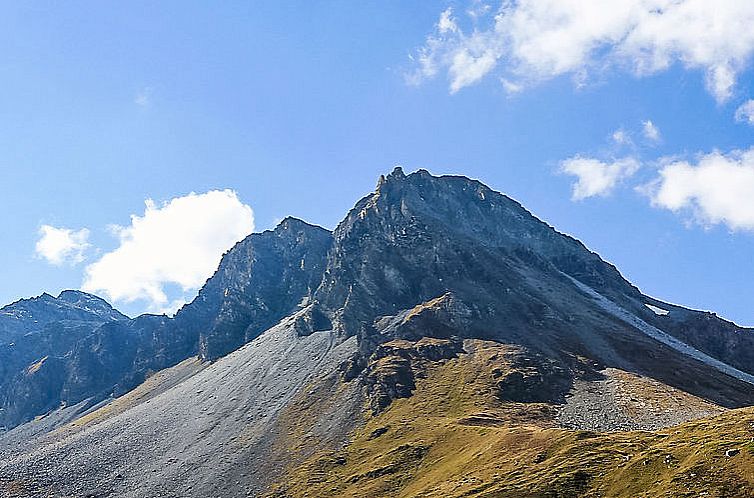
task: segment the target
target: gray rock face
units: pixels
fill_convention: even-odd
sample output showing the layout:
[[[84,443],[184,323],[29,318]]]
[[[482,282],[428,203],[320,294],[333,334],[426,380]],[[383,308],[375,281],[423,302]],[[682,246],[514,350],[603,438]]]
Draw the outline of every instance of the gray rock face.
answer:
[[[226,254],[214,276],[210,278],[195,300],[178,313],[175,320],[176,327],[186,330],[191,329],[197,330],[199,335],[199,353],[203,359],[214,360],[238,348],[251,340],[308,301],[321,280],[332,239],[329,231],[293,218],[286,218],[272,231],[250,235]]]
[[[564,272],[609,295],[618,295],[639,299],[640,293],[620,276],[616,269],[585,248],[580,242],[559,233],[534,217],[514,201],[475,181],[462,177],[434,177],[422,170],[407,176],[398,170],[380,181],[377,191],[361,200],[334,232],[335,239],[322,285],[315,294],[315,298],[331,310],[343,310],[338,322],[346,335],[360,334],[365,348],[372,348],[373,322],[377,316],[391,315],[449,292],[476,312],[478,317],[507,314],[509,326],[520,320],[542,320],[557,315],[530,280],[533,274],[540,280],[559,280],[558,272]]]

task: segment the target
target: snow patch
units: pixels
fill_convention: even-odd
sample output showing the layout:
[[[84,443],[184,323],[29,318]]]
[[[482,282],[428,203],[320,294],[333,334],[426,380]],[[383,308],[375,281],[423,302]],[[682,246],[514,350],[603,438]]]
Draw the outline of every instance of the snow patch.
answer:
[[[670,312],[669,311],[652,305],[650,304],[646,304],[644,305],[656,314],[662,316],[666,315]]]
[[[679,352],[710,366],[721,372],[741,381],[754,385],[754,375],[741,371],[727,364],[700,351],[640,319],[636,316],[605,297],[590,287],[568,275],[564,274],[581,290],[593,298],[602,309],[647,335]]]

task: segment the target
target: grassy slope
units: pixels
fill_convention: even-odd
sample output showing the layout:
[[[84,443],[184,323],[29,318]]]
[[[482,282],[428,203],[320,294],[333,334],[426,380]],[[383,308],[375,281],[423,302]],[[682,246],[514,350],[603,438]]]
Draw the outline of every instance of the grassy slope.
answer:
[[[542,404],[500,403],[493,394],[492,367],[499,367],[506,346],[479,342],[475,353],[428,366],[426,378],[419,378],[414,396],[394,401],[385,412],[370,418],[351,435],[351,443],[338,451],[321,451],[302,460],[292,459],[286,479],[273,489],[272,495],[302,497],[346,496],[353,497],[420,496],[433,497],[475,496],[484,497],[698,497],[754,497],[754,409],[734,410],[713,418],[698,420],[658,432],[595,433],[558,429],[552,421],[553,406]],[[295,417],[298,435],[307,417],[318,418],[299,404]],[[736,448],[741,453],[727,457],[726,450]],[[310,410],[316,410],[316,404],[309,403]]]

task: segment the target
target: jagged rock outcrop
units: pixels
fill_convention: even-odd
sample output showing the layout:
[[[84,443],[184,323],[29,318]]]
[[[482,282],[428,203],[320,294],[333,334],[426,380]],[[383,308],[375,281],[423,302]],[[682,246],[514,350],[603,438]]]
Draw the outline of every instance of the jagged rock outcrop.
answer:
[[[381,344],[370,357],[363,378],[368,392],[369,405],[374,415],[383,410],[395,399],[410,397],[416,386],[415,382],[416,378],[425,375],[426,364],[454,358],[463,351],[463,342],[456,338],[442,339],[424,337],[416,341],[398,339]]]
[[[514,354],[510,354],[506,359],[508,366],[505,372],[499,370],[493,370],[493,374],[496,378],[496,394],[501,400],[522,403],[545,403],[562,402],[565,394],[569,391],[572,385],[572,374],[555,362],[536,354],[528,355],[519,351]]]
[[[175,323],[178,328],[197,330],[199,335],[199,353],[203,359],[213,360],[236,349],[299,308],[308,304],[314,291],[320,283],[332,240],[331,233],[325,229],[290,217],[285,219],[273,230],[251,235],[234,246],[223,258],[217,271],[201,290],[197,298],[176,315]],[[315,313],[313,325],[319,325],[324,317]]]

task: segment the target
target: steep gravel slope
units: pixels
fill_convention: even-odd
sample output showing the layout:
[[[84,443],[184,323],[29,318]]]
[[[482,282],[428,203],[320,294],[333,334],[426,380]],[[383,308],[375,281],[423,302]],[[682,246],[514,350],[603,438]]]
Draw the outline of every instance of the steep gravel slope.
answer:
[[[41,440],[33,451],[20,455],[4,455],[0,461],[0,490],[11,496],[62,496],[175,497],[242,496],[255,493],[275,474],[274,469],[262,469],[266,460],[272,459],[269,430],[279,411],[308,381],[331,373],[355,351],[355,338],[338,344],[331,332],[323,331],[299,338],[293,326],[295,318],[290,318],[269,330],[257,339],[165,392],[123,412],[90,425],[64,427],[62,431]]]
[[[566,402],[559,407],[557,420],[561,426],[572,429],[606,432],[640,430],[658,430],[695,419],[709,417],[723,413],[726,409],[655,380],[616,369],[609,368],[599,372],[600,376],[593,380],[577,380],[572,389],[566,396]]]

